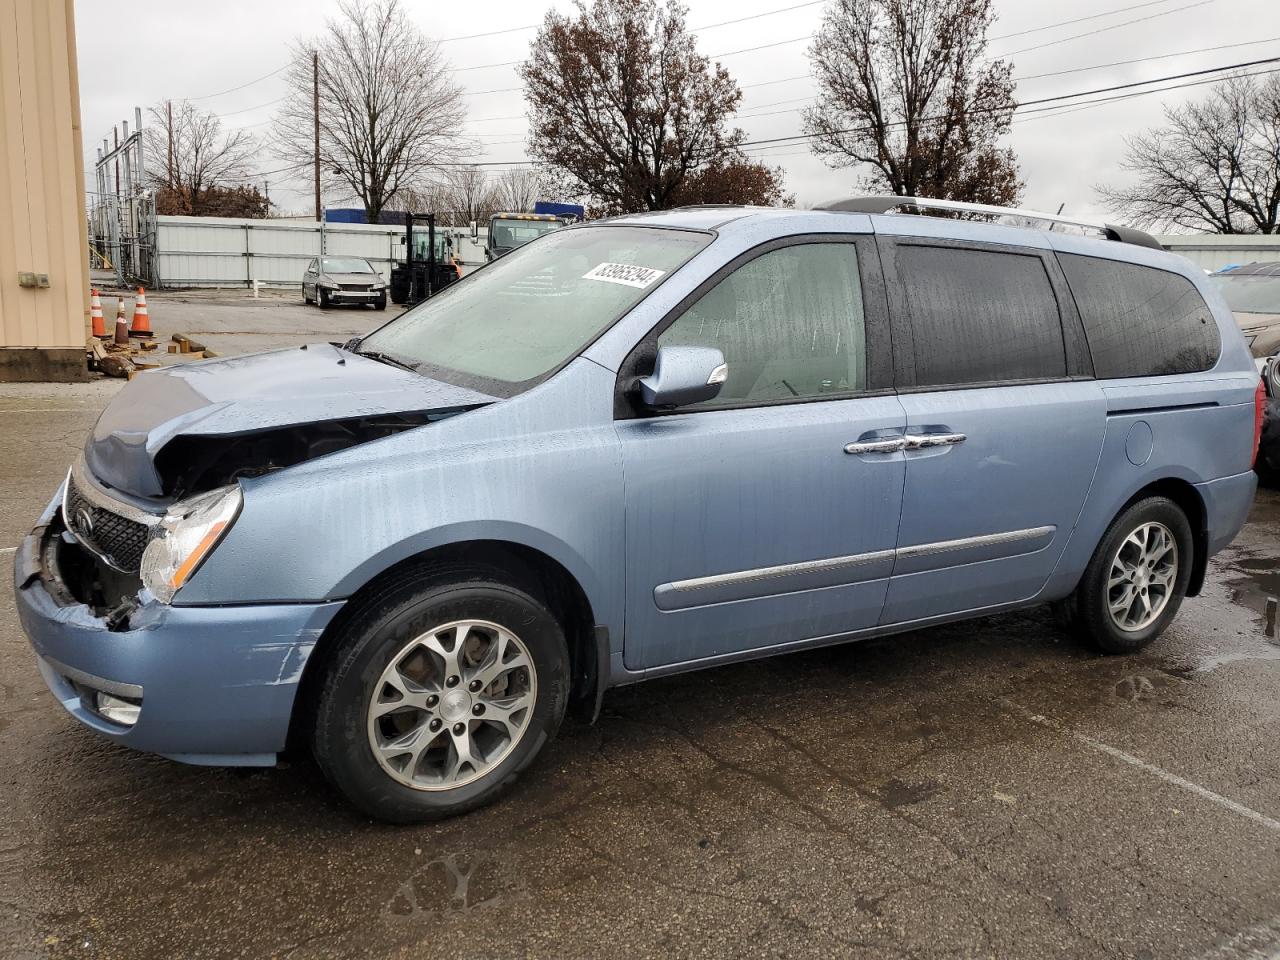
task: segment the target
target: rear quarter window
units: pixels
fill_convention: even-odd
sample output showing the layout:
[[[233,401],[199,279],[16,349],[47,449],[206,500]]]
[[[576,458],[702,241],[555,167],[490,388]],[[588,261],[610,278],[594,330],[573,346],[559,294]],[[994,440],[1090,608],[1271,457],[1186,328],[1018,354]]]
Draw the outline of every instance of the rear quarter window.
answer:
[[[1059,254],[1059,259],[1078,307],[1092,354],[1096,377],[1106,379],[1180,374],[1209,370],[1217,361],[1221,346],[1219,332],[1211,310],[1195,286],[1187,278],[1165,270],[1081,255]]]

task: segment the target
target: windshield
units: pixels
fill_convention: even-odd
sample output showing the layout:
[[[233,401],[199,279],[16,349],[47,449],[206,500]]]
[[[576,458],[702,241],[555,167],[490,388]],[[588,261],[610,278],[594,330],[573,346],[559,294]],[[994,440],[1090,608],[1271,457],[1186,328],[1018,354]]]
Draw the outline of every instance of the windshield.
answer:
[[[560,229],[564,224],[556,220],[540,221],[495,219],[490,222],[489,233],[490,246],[494,248],[509,249],[521,245],[547,233]]]
[[[374,271],[370,264],[365,260],[360,258],[348,258],[326,257],[322,259],[322,271],[328,273],[373,273]]]
[[[1233,312],[1266,313],[1280,314],[1280,276],[1252,274],[1218,274],[1210,278],[1220,291]]]
[[[427,376],[501,396],[514,395],[561,366],[710,241],[709,234],[648,227],[594,226],[561,230],[523,247],[475,272],[361,340],[359,352],[379,352],[414,367]]]

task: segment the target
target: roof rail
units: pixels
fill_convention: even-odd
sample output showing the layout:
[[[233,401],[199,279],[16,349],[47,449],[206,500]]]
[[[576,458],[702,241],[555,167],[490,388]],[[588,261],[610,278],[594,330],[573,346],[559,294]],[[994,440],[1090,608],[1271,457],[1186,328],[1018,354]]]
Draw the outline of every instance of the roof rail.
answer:
[[[1107,239],[1162,250],[1163,246],[1148,233],[1129,227],[1017,208],[946,200],[889,195],[878,195],[837,200],[814,206],[815,210],[885,214],[899,207],[910,207],[921,210],[937,210],[1019,218],[1047,222],[1050,230],[1056,224],[1075,226],[1095,231]]]

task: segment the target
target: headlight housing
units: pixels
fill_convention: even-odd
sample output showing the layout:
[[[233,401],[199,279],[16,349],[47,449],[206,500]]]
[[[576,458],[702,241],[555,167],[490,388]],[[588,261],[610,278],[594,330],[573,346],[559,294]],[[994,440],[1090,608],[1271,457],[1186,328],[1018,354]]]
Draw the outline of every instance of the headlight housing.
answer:
[[[168,603],[220,541],[239,513],[242,503],[241,489],[238,484],[218,489],[174,504],[155,528],[142,556],[140,576],[145,587],[162,602]]]

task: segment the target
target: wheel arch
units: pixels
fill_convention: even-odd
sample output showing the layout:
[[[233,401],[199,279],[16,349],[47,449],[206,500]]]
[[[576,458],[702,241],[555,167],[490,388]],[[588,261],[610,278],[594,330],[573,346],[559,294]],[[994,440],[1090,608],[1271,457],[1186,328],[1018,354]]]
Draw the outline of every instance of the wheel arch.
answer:
[[[414,575],[417,568],[425,575],[433,565],[457,561],[481,568],[543,599],[564,630],[570,659],[570,712],[593,722],[598,711],[601,695],[609,677],[608,628],[598,623],[596,610],[577,576],[552,554],[523,542],[501,539],[474,539],[440,543],[399,558],[384,566],[351,592],[343,608],[326,627],[308,657],[293,704],[288,737],[291,748],[301,747],[305,740],[326,665],[354,611],[359,610],[361,600],[397,578]]]

